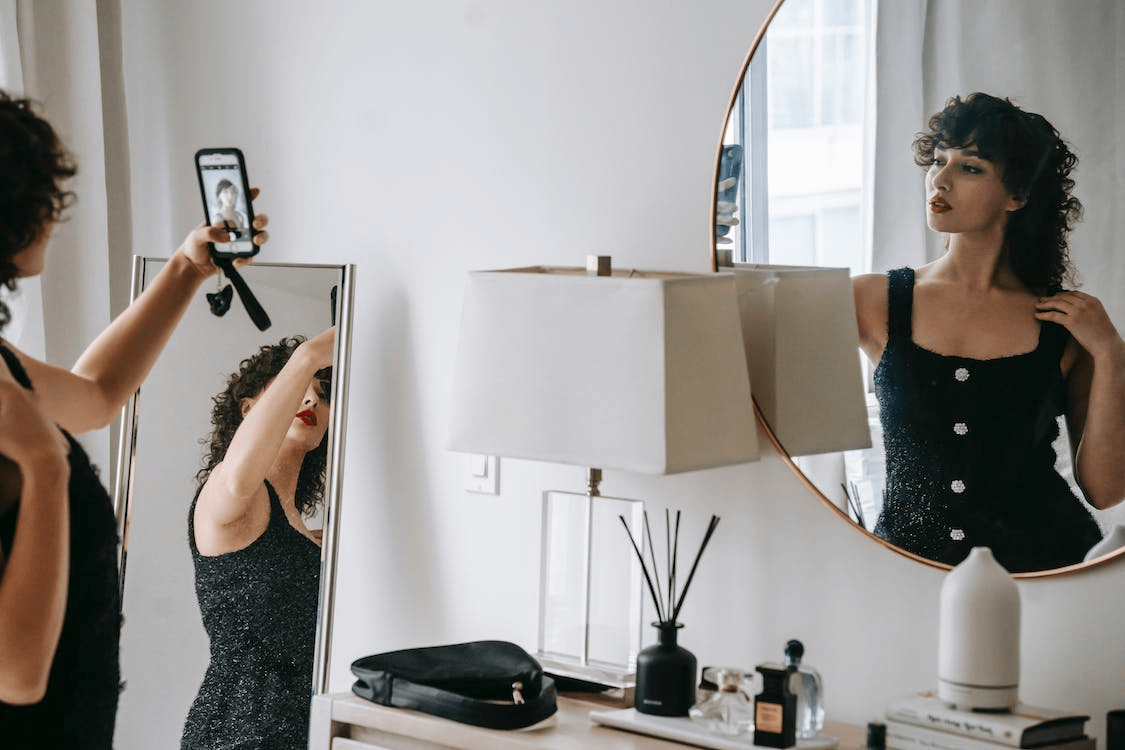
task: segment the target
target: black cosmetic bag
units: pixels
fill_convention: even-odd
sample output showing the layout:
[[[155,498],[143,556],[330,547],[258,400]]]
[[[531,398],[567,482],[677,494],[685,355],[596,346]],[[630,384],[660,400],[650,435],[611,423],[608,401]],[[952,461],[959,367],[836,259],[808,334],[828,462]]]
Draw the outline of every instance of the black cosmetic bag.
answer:
[[[516,729],[531,726],[553,715],[557,709],[557,694],[553,680],[543,673],[541,665],[517,644],[501,641],[476,641],[457,644],[400,650],[363,657],[351,663],[351,671],[358,678],[351,689],[356,695],[379,704],[417,710],[460,722],[495,729]]]

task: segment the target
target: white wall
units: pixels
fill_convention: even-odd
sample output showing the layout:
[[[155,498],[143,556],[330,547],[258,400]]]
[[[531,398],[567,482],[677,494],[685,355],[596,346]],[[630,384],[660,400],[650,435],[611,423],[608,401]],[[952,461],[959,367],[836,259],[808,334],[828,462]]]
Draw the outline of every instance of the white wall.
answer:
[[[644,0],[356,2],[123,0],[123,16],[136,252],[165,255],[201,216],[190,156],[200,146],[240,145],[246,152],[252,180],[264,187],[257,208],[272,214],[270,256],[276,260],[357,263],[356,310],[332,688],[349,689],[351,659],[388,648],[485,637],[506,638],[535,647],[539,498],[541,490],[582,488],[582,469],[503,460],[499,498],[463,493],[464,458],[443,449],[463,277],[467,270],[538,263],[581,264],[588,252],[612,253],[618,266],[707,271],[710,184],[724,110],[740,63],[770,5],[769,0]],[[605,494],[644,498],[658,515],[668,506],[686,511],[683,540],[699,539],[711,512],[723,517],[684,608],[682,641],[704,663],[748,666],[778,657],[787,637],[803,639],[808,662],[823,672],[829,716],[859,723],[879,717],[887,697],[935,684],[938,571],[909,561],[845,527],[771,454],[755,464],[663,478],[606,473]],[[1125,650],[1119,641],[1125,567],[1119,564],[1060,579],[1024,582],[1023,699],[1091,713],[1094,733],[1103,733],[1105,710],[1125,706]]]

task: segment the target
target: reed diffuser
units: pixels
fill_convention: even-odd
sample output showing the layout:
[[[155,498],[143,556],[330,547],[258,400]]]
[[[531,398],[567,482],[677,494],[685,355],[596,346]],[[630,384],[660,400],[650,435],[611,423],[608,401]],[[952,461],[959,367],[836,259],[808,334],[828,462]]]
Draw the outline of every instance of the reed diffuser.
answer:
[[[680,512],[676,512],[674,530],[669,513],[666,509],[666,530],[665,581],[661,582],[647,512],[643,514],[644,530],[647,538],[650,561],[646,560],[624,517],[619,516],[639,561],[659,620],[651,624],[658,629],[658,642],[641,650],[637,656],[635,698],[635,709],[641,713],[664,716],[687,716],[690,708],[694,704],[697,663],[695,656],[677,643],[678,631],[682,626],[677,619],[702,555],[719,521],[718,517],[713,515],[683,586],[677,595],[677,567]]]

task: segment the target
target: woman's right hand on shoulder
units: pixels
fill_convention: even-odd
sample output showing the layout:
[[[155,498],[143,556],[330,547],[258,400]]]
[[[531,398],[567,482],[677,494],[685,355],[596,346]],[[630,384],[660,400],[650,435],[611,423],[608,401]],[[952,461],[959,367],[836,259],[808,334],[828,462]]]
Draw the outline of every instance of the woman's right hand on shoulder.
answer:
[[[9,458],[23,469],[29,469],[59,472],[70,472],[67,460],[69,444],[62,432],[52,420],[35,392],[24,388],[12,378],[6,370],[0,370],[0,453]]]

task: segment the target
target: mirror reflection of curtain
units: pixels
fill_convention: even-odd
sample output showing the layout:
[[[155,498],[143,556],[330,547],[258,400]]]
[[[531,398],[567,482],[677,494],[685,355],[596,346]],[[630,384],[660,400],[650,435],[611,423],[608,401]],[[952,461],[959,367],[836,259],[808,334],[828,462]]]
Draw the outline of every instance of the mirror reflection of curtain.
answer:
[[[921,207],[924,202],[923,172],[913,164],[910,144],[914,136],[951,95],[979,91],[1012,98],[1020,107],[1043,114],[1079,154],[1076,193],[1085,206],[1087,219],[1072,233],[1071,252],[1085,290],[1101,298],[1120,327],[1125,321],[1125,267],[1118,241],[1125,169],[1125,115],[1122,92],[1125,57],[1125,12],[1119,0],[1083,0],[1079,3],[1044,0],[899,0],[879,3],[877,64],[878,120],[872,269],[922,264],[942,253],[942,238],[927,231]]]

